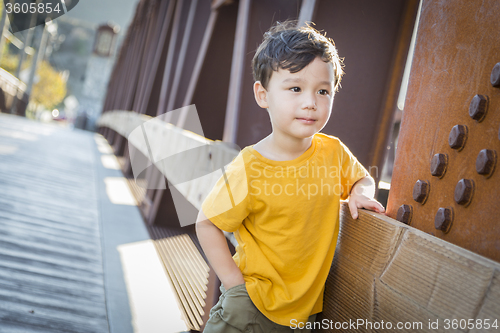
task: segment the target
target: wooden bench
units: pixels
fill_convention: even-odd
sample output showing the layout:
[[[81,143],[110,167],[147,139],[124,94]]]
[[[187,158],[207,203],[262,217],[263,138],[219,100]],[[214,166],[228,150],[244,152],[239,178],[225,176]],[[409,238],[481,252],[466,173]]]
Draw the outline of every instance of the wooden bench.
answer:
[[[349,331],[364,332],[388,329],[399,329],[410,332],[419,331],[453,331],[455,326],[457,331],[468,331],[467,327],[475,327],[469,331],[483,331],[487,323],[500,325],[500,264],[403,224],[384,215],[362,210],[357,221],[351,218],[347,205],[343,203],[341,213],[341,228],[335,256],[325,288],[324,310],[317,318],[316,331]],[[166,229],[150,225],[150,232],[165,266],[166,271],[174,286],[187,324],[194,330],[200,330],[218,296],[217,282],[201,251],[192,228]],[[105,113],[98,122],[98,126],[111,128],[125,138],[135,128],[152,118],[132,112],[114,111]],[[197,209],[217,178],[213,178],[211,182],[196,180],[178,189]],[[167,123],[155,125],[157,131],[166,137],[175,138],[176,143],[187,149],[194,141],[204,139]],[[165,166],[157,165],[158,169],[169,179],[175,178]],[[132,143],[147,156],[147,148],[142,141]],[[226,150],[218,153],[236,156],[237,151]]]

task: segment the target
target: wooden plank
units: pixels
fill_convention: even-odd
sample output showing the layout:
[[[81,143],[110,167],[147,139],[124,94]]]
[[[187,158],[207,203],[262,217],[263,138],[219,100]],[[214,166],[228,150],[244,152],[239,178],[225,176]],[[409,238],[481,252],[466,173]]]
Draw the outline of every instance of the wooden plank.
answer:
[[[94,167],[94,139],[90,132],[75,132],[30,121],[24,118],[0,114],[0,139],[3,145],[11,145],[19,148],[8,153],[2,153],[0,160],[0,261],[0,332],[85,332],[92,333],[109,332],[105,303],[101,244]]]
[[[190,294],[196,302],[197,308],[202,315],[203,313],[203,306],[205,305],[204,298],[206,295],[202,288],[199,288],[199,286],[194,275],[194,271],[187,266],[187,258],[184,254],[181,248],[177,247],[173,241],[177,236],[172,237],[164,239],[164,243],[167,247],[169,255],[176,259],[177,267],[183,276],[185,276],[187,281],[190,292]]]
[[[164,243],[155,229],[151,229],[155,238],[160,240],[155,241],[159,254],[165,265],[168,274],[175,288],[181,304],[187,319],[186,323],[194,329],[199,329],[201,324],[203,324],[200,314],[195,312],[195,306],[187,291],[183,277],[179,273],[172,258],[169,256]]]
[[[440,324],[439,332],[447,332],[443,325],[445,319],[489,319],[493,322],[497,318],[500,307],[500,264],[396,221],[384,215],[362,210],[357,220],[352,220],[346,203],[343,203],[341,214],[341,230],[332,268],[326,284],[324,310],[318,320],[326,319],[338,322],[360,319],[373,322],[389,322],[394,325],[400,322],[421,323],[423,331],[429,330],[429,321],[439,320]],[[366,332],[371,331],[364,326],[346,330],[354,332]],[[404,331],[412,332],[420,330],[413,327]]]

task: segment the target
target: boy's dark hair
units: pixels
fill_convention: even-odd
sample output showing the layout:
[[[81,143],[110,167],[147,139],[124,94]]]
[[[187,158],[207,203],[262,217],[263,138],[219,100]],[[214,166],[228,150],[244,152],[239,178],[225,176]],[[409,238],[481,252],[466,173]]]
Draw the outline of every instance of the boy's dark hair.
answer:
[[[297,28],[297,21],[288,20],[284,22],[278,22],[265,33],[263,41],[259,46],[252,61],[253,76],[255,81],[259,81],[266,90],[273,71],[280,69],[285,69],[293,73],[300,71],[310,63],[317,57],[320,57],[323,61],[332,63],[335,77],[335,90],[338,90],[343,73],[342,66],[342,59],[339,58],[334,41],[319,32],[308,24]]]

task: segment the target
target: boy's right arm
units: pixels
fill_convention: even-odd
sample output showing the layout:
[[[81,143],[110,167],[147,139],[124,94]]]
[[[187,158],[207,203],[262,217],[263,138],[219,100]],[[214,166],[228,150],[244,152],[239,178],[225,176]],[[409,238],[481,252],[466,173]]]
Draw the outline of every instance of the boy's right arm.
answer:
[[[196,232],[201,246],[215,272],[221,281],[225,289],[227,290],[237,285],[244,284],[245,282],[242,273],[234,261],[229,250],[226,239],[222,231],[211,222],[204,214],[202,210],[199,211],[196,226]]]

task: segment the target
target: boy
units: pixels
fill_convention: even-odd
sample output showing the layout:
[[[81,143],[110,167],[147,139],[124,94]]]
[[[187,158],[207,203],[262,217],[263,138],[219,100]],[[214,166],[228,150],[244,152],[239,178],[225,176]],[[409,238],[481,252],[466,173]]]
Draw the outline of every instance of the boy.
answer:
[[[272,126],[272,133],[256,144],[241,151],[204,201],[197,220],[197,235],[204,251],[222,284],[220,300],[212,309],[204,332],[293,332],[292,328],[303,328],[307,321],[313,322],[316,314],[322,311],[324,285],[332,262],[338,235],[340,199],[348,199],[352,218],[357,218],[357,208],[366,208],[382,213],[385,208],[374,199],[374,182],[365,169],[337,138],[319,133],[329,119],[335,92],[338,88],[343,71],[334,43],[310,26],[297,28],[294,22],[279,23],[267,32],[252,61],[255,81],[254,93],[257,104],[268,111]],[[238,243],[235,256],[231,257],[223,231],[233,232]]]

